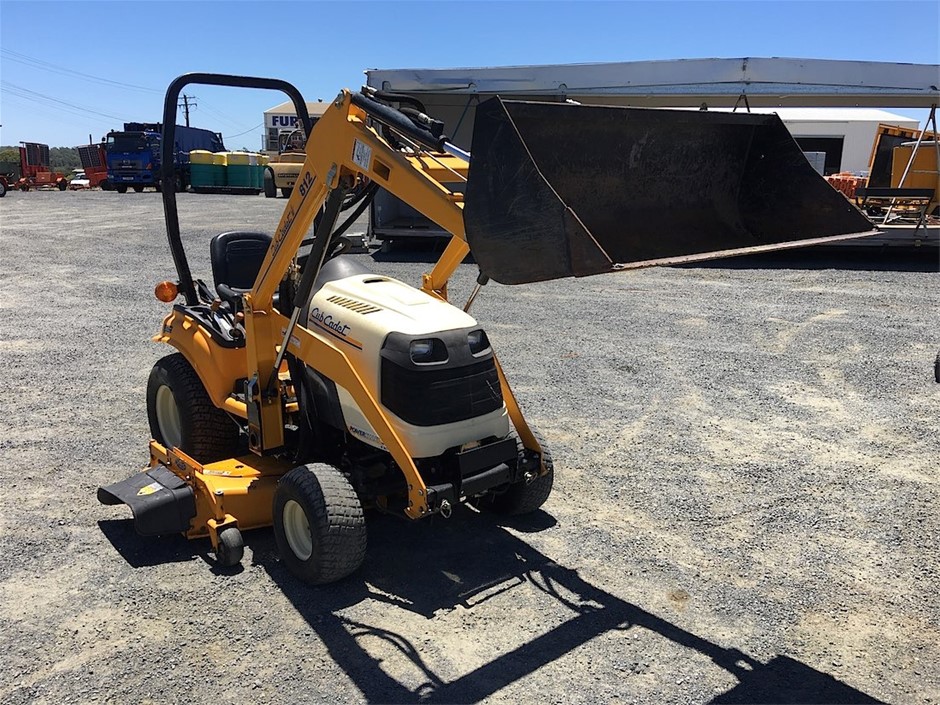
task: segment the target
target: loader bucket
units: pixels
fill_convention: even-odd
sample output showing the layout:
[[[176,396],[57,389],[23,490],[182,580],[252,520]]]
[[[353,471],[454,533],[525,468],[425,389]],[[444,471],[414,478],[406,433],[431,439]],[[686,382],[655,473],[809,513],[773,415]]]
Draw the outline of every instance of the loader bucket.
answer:
[[[815,172],[777,115],[632,108],[510,101],[494,98],[481,104],[476,113],[464,213],[466,237],[483,274],[503,284],[516,284],[810,245],[874,233],[870,220]]]

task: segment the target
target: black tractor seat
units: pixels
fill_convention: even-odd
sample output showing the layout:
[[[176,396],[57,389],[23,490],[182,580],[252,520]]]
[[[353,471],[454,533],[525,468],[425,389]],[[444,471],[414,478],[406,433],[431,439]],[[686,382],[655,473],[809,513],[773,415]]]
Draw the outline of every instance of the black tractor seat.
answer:
[[[213,277],[219,297],[230,305],[233,311],[241,309],[242,296],[251,290],[272,240],[271,236],[264,233],[240,231],[230,231],[215,236],[210,242],[210,255]]]

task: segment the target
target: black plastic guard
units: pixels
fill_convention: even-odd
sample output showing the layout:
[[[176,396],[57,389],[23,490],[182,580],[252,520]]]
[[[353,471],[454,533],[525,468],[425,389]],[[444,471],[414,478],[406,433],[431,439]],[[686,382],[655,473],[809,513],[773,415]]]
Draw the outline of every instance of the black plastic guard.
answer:
[[[472,252],[483,273],[502,284],[516,284],[786,248],[856,237],[875,232],[869,220],[815,171],[777,115],[615,107],[509,101],[493,98],[477,106],[464,214],[466,236]]]
[[[130,507],[135,520],[135,528],[140,535],[151,536],[185,532],[189,529],[191,520],[197,514],[193,489],[183,480],[163,466],[157,466],[135,475],[123,481],[98,489],[97,498],[102,504],[113,505],[124,503]]]

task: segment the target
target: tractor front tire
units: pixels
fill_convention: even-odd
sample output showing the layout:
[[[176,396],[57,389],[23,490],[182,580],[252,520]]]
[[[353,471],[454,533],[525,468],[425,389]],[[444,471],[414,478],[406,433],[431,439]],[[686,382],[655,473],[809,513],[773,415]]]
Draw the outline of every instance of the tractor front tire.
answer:
[[[293,189],[292,187],[288,188],[282,188],[280,189],[281,193],[284,198],[288,198],[291,196]]]
[[[522,481],[509,485],[503,490],[498,490],[490,493],[475,502],[478,507],[503,515],[520,515],[530,513],[540,508],[547,500],[552,490],[554,473],[552,455],[545,441],[535,429],[531,429],[543,452],[542,460],[547,470],[546,474],[537,476],[529,482]],[[517,445],[520,461],[525,451],[522,441],[517,436]]]
[[[68,181],[64,179],[58,180],[56,185],[59,191],[64,191],[67,189],[68,185]]]
[[[118,192],[120,194],[125,194],[127,193],[128,187],[124,185],[118,185],[117,187],[116,185],[114,190]]]
[[[131,188],[137,193],[141,193],[144,189],[144,186],[142,185],[135,185]]]
[[[238,455],[239,446],[239,430],[236,424],[228,415],[213,404],[195,370],[182,354],[174,353],[159,360],[152,369],[147,385],[147,406],[150,429],[152,437],[167,448],[176,447],[202,464]]]
[[[276,542],[282,559],[289,570],[298,578],[312,585],[329,583],[342,579],[357,570],[364,560],[367,541],[365,521],[361,504],[350,482],[334,466],[318,463],[297,466],[281,478],[276,489],[273,506],[273,523]]]
[[[239,564],[243,558],[244,548],[244,543],[242,535],[238,528],[230,526],[220,531],[218,535],[218,544],[216,548],[216,558],[219,565],[225,567],[232,567]]]

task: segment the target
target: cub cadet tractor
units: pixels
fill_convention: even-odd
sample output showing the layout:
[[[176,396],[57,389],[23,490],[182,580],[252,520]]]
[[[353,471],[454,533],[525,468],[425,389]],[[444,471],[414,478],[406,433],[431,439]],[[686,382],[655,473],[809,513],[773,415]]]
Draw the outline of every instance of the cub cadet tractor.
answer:
[[[366,552],[365,508],[419,518],[448,514],[461,501],[507,515],[534,511],[546,501],[553,486],[553,463],[547,446],[526,422],[483,328],[466,310],[487,279],[516,284],[847,239],[872,230],[866,218],[816,174],[777,117],[489,100],[476,111],[471,155],[450,143],[437,122],[411,97],[373,91],[341,92],[313,128],[298,89],[280,80],[194,73],[174,80],[165,97],[163,150],[172,147],[178,94],[189,83],[283,90],[291,99],[308,139],[300,175],[274,234],[236,231],[218,234],[209,245],[215,289],[192,276],[181,239],[175,190],[163,190],[166,227],[179,281],[157,284],[156,297],[173,305],[155,339],[177,348],[153,367],[146,394],[152,439],[148,469],[97,492],[101,503],[129,505],[141,535],[181,532],[191,538],[208,536],[219,564],[231,567],[243,557],[242,531],[271,525],[286,567],[309,584],[339,580],[359,567]],[[343,254],[343,231],[381,186],[449,231],[453,237],[419,290],[370,270]],[[480,269],[478,284],[463,311],[447,302],[447,280],[471,250]],[[467,181],[465,196],[444,186],[456,178]],[[341,211],[356,209],[337,229]]]

